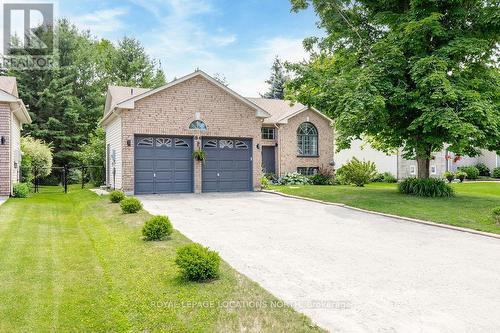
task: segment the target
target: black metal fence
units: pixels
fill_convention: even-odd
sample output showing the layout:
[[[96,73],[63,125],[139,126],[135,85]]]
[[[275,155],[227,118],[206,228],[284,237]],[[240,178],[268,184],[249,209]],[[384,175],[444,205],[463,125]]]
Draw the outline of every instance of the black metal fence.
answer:
[[[102,166],[97,166],[84,165],[80,166],[74,166],[52,167],[49,175],[42,175],[35,167],[32,171],[33,178],[32,181],[33,193],[68,193],[70,186],[68,185],[78,185],[83,189],[89,184],[93,187],[98,187],[105,184],[105,168]]]

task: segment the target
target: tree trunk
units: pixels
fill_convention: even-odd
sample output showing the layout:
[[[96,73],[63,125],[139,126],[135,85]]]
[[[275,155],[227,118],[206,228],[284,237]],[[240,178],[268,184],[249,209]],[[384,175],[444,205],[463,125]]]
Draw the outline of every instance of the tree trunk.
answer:
[[[418,174],[418,178],[429,178],[430,176],[430,162],[429,158],[417,158],[417,164]]]

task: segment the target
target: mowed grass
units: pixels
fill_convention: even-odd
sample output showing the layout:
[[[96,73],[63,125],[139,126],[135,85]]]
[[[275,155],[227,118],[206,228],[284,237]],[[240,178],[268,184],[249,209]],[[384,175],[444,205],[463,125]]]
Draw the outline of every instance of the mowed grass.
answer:
[[[283,307],[279,301],[259,286],[224,263],[221,268],[221,279],[207,283],[191,283],[181,279],[174,261],[176,249],[191,241],[176,231],[169,240],[160,242],[144,242],[141,237],[141,225],[150,216],[144,212],[134,215],[123,215],[117,205],[86,190],[73,187],[68,195],[56,193],[34,195],[28,199],[11,199],[0,207],[0,332],[271,332],[321,332],[309,319],[287,307]]]
[[[452,185],[457,193],[455,198],[423,198],[403,195],[398,193],[396,184],[373,183],[364,187],[342,186],[273,186],[271,189],[288,194],[343,204],[364,209],[452,225],[482,231],[500,234],[500,226],[493,221],[490,211],[495,207],[500,206],[500,183],[488,182],[479,182],[475,183],[460,183]]]

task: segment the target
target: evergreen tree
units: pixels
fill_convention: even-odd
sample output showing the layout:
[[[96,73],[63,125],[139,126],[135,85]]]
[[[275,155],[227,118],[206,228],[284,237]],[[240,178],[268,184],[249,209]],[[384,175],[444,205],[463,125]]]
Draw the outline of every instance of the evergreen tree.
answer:
[[[271,77],[265,82],[270,85],[269,91],[262,95],[261,96],[265,98],[278,99],[284,99],[285,91],[285,85],[290,79],[286,72],[285,67],[277,55],[271,68]]]

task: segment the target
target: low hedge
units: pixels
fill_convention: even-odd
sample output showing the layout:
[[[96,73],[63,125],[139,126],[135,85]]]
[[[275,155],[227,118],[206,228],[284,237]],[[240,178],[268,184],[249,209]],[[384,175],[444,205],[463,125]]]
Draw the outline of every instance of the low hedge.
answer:
[[[167,237],[171,235],[173,231],[173,227],[168,217],[164,216],[155,216],[145,222],[144,227],[143,225],[142,233],[146,240],[153,241],[158,241],[166,239]]]
[[[403,194],[412,195],[423,197],[450,197],[454,196],[454,189],[443,180],[435,178],[407,178],[401,182],[398,186],[399,192]]]
[[[221,260],[218,253],[196,243],[192,243],[182,247],[177,250],[177,255],[175,262],[180,269],[184,278],[191,281],[202,281],[211,280],[219,277],[220,265]]]
[[[130,214],[139,212],[142,208],[142,203],[136,198],[125,198],[120,202],[120,206],[124,214]]]

